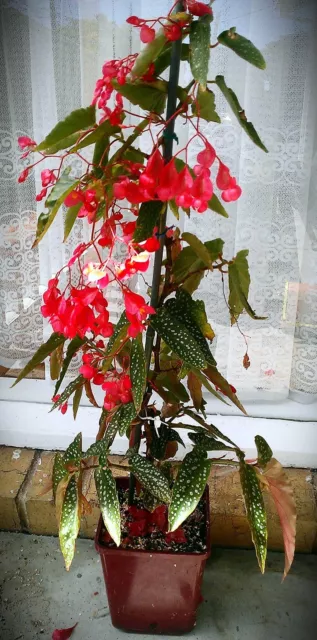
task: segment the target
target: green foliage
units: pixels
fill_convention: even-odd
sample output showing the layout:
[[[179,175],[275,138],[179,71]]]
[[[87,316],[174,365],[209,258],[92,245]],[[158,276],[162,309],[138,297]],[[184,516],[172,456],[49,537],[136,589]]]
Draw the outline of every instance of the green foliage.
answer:
[[[109,339],[105,352],[105,359],[103,362],[102,369],[104,373],[108,371],[111,366],[112,362],[114,356],[119,353],[121,349],[124,345],[126,341],[128,327],[129,323],[126,316],[125,310],[121,315],[115,327],[114,331],[112,335]]]
[[[210,23],[211,19],[210,15],[206,15],[192,22],[190,26],[190,32],[189,37],[190,43],[190,53],[189,58],[192,74],[195,80],[205,89],[206,85],[208,74],[208,69],[210,53],[210,42],[211,36]]]
[[[84,379],[82,375],[79,375],[67,385],[63,392],[53,405],[51,411],[52,411],[67,401],[72,394],[76,391],[79,386],[83,386],[84,382]]]
[[[39,348],[30,360],[21,371],[12,385],[12,387],[14,386],[31,372],[49,356],[54,350],[65,342],[66,338],[60,334],[56,333],[52,333],[48,340],[42,345]]]
[[[273,453],[272,449],[270,447],[266,441],[262,436],[256,434],[255,438],[255,442],[257,450],[258,459],[258,463],[261,467],[265,467],[270,461],[272,459]]]
[[[80,202],[68,208],[65,215],[64,224],[64,235],[63,242],[67,242],[66,241],[75,223],[80,209],[82,205],[82,203]]]
[[[78,484],[79,474],[73,474],[66,489],[62,507],[61,518],[59,528],[59,537],[61,550],[64,557],[66,569],[69,570],[69,568],[73,559],[75,550],[75,543],[78,535],[80,524],[80,510]]]
[[[176,282],[180,282],[189,276],[189,274],[205,269],[206,265],[205,263],[197,252],[197,247],[194,251],[193,245],[192,246],[184,247],[178,256],[173,266],[173,274]],[[216,261],[222,253],[224,242],[222,239],[218,238],[213,240],[202,243],[208,254],[210,263]],[[191,236],[194,234],[186,234],[186,236]]]
[[[203,433],[189,433],[188,436],[193,441],[196,446],[201,448],[207,451],[211,451],[215,450],[222,451],[222,450],[227,451],[236,451],[232,446],[227,445],[220,441]]]
[[[107,145],[109,144],[109,137],[115,135],[121,131],[120,127],[111,125],[110,120],[106,120],[99,125],[90,133],[81,140],[74,147],[70,149],[70,152],[75,153],[81,149],[101,141]]]
[[[184,385],[177,379],[177,375],[172,376],[170,372],[161,372],[156,378],[156,383],[172,392],[176,399],[182,402],[189,402],[189,396]]]
[[[171,45],[169,42],[167,45],[156,59],[154,62],[155,71],[155,75],[157,76],[161,75],[164,70],[170,65],[171,57]],[[181,60],[188,61],[189,57],[189,45],[186,43],[182,43],[181,56]]]
[[[112,83],[114,87],[119,93],[133,104],[139,106],[146,111],[152,112],[160,115],[164,110],[166,102],[167,92],[167,83],[164,81],[158,80],[151,83],[142,82],[140,81],[131,83],[127,82],[123,85],[119,85],[114,79]]]
[[[98,467],[94,474],[97,494],[104,524],[115,543],[118,547],[120,544],[121,533],[120,524],[120,506],[115,481],[109,468]]]
[[[75,181],[70,175],[71,167],[67,167],[53,187],[44,205],[50,210],[40,215],[38,222],[36,234],[36,238],[33,244],[32,248],[36,247],[44,236],[52,224],[55,218],[67,195],[77,186],[79,181]]]
[[[102,439],[95,442],[90,446],[86,452],[83,457],[87,458],[91,456],[98,456],[103,455],[104,457],[107,453],[108,449],[107,442],[106,444],[105,439]]]
[[[198,258],[203,262],[204,266],[211,267],[213,260],[208,249],[204,243],[202,243],[196,235],[188,232],[183,232],[182,236],[182,240],[188,243],[195,253]]]
[[[231,388],[230,384],[228,382],[219,372],[216,367],[208,366],[204,372],[210,381],[223,392],[225,396],[226,396],[246,415],[247,415],[245,410],[243,406],[240,402],[236,395]]]
[[[146,365],[144,349],[141,334],[132,341],[130,360],[130,375],[132,383],[132,392],[134,404],[136,411],[139,412],[141,407],[146,386]]]
[[[154,426],[151,431],[151,435],[150,452],[153,457],[158,460],[164,459],[168,442],[176,442],[180,444],[184,447],[184,443],[182,439],[176,430],[169,427],[162,423],[158,430],[158,434],[157,434]]]
[[[154,329],[176,354],[187,364],[200,369],[205,368],[206,364],[205,358],[201,350],[196,341],[186,327],[173,315],[169,311],[166,305],[157,311],[157,312],[151,319],[150,324]]]
[[[133,238],[135,242],[142,242],[148,238],[153,236],[153,228],[159,225],[160,215],[164,212],[166,205],[159,201],[150,201],[148,202],[142,203],[139,212],[137,219],[137,225],[134,234]]]
[[[192,113],[198,117],[202,118],[208,122],[215,122],[219,123],[221,122],[220,118],[215,109],[215,97],[213,92],[207,88],[204,92],[199,84],[196,99],[197,103],[193,103],[192,108]]]
[[[211,199],[209,200],[208,204],[208,208],[212,210],[214,212],[226,218],[230,217],[229,216],[216,194],[213,194]]]
[[[66,479],[68,475],[68,472],[65,467],[64,462],[64,458],[59,452],[55,455],[54,459],[52,476],[53,490],[54,501],[55,499],[58,486],[61,481]]]
[[[81,386],[79,386],[76,390],[74,394],[73,403],[73,415],[75,421],[77,416],[77,415],[81,399],[82,395],[83,387]]]
[[[237,254],[233,261],[228,265],[229,283],[229,300],[228,300],[231,316],[231,322],[234,324],[244,309],[252,319],[263,320],[267,319],[264,317],[257,316],[249,304],[248,299],[250,280],[249,269],[247,257],[249,252],[248,250],[240,250]]]
[[[218,42],[226,46],[235,52],[239,56],[248,62],[260,69],[265,69],[266,65],[265,61],[260,51],[255,47],[251,41],[237,33],[235,27],[233,27],[228,30],[222,32],[218,37]]]
[[[66,468],[68,464],[78,467],[80,465],[82,454],[82,433],[78,433],[72,443],[67,448],[64,455],[63,462]]]
[[[205,451],[197,448],[186,455],[181,465],[173,488],[172,499],[169,509],[169,530],[174,532],[195,509],[204,491],[209,475],[211,467],[211,461],[207,460]]]
[[[267,551],[267,523],[265,507],[259,482],[255,468],[245,462],[241,456],[240,461],[240,477],[247,516],[258,561],[261,572],[264,574]]]
[[[141,51],[137,57],[131,73],[133,77],[137,78],[143,76],[148,69],[151,63],[155,61],[161,52],[167,41],[162,28],[156,34],[155,38],[144,47]]]
[[[59,122],[40,144],[34,149],[37,151],[44,151],[48,150],[51,151],[51,147],[55,148],[54,152],[69,147],[69,137],[73,134],[78,134],[78,138],[82,131],[89,127],[93,126],[95,123],[95,106],[88,106],[90,107],[77,109],[67,116],[64,120]]]
[[[169,503],[171,499],[171,494],[168,481],[164,475],[148,460],[138,454],[134,454],[130,460],[130,467],[131,471],[143,487],[158,499],[165,503]]]
[[[116,415],[119,421],[120,419],[119,433],[122,437],[125,434],[127,430],[136,416],[137,412],[133,402],[129,402],[131,403],[124,404],[120,407]]]
[[[259,136],[252,123],[248,121],[244,111],[240,104],[236,95],[226,84],[224,77],[219,74],[216,78],[216,83],[226,99],[238,121],[241,126],[253,142],[257,146],[267,153],[269,152],[262,142]]]
[[[86,343],[87,339],[85,338],[83,339],[77,336],[72,339],[68,345],[66,353],[60,375],[58,380],[55,386],[54,392],[54,396],[57,394],[61,384],[65,376],[72,358],[81,346]]]

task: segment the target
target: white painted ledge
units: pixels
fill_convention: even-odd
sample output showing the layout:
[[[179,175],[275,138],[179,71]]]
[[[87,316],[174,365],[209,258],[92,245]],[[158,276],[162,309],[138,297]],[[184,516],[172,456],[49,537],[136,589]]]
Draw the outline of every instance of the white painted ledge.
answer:
[[[95,439],[100,410],[90,407],[83,406],[79,409],[76,421],[74,423],[71,409],[63,416],[57,411],[49,413],[49,405],[39,402],[11,401],[5,400],[0,402],[0,443],[10,446],[46,449],[65,449],[79,431],[83,432],[83,445],[85,450]],[[254,436],[260,434],[268,441],[273,450],[275,455],[283,465],[310,468],[317,468],[317,421],[300,421],[295,418],[291,420],[275,418],[251,417],[213,414],[209,416],[210,421],[246,451],[248,457],[255,457]],[[112,453],[123,454],[127,447],[127,438],[116,438]],[[190,441],[185,436],[186,448],[190,446]],[[182,430],[182,436],[187,433]]]

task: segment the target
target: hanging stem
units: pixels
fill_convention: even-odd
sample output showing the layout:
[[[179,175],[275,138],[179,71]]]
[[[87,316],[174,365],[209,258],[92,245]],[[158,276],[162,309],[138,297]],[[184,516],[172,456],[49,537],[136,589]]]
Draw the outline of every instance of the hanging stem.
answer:
[[[172,118],[176,111],[178,82],[181,57],[182,39],[172,42],[170,72],[168,86],[167,99],[166,118],[167,124],[164,135],[164,146],[163,157],[166,164],[171,160],[173,153],[173,140],[175,124],[175,118]],[[167,204],[165,210],[161,217],[159,227],[160,248],[155,252],[154,266],[151,289],[151,299],[150,303],[152,307],[156,308],[159,301],[159,291],[165,242],[165,234],[167,214]],[[147,329],[145,347],[146,369],[147,373],[149,372],[155,332],[153,328],[149,325]],[[129,492],[129,504],[132,505],[134,500],[135,486],[135,477],[130,473]],[[141,434],[141,423],[134,427],[134,445],[140,446]],[[183,7],[183,1],[181,0],[175,7],[175,13],[182,11]]]

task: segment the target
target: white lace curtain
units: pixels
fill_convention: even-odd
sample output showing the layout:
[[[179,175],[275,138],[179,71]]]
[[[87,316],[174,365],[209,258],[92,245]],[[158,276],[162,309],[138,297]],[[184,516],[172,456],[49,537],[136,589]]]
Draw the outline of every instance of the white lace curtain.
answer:
[[[243,317],[240,327],[247,338],[251,366],[247,371],[241,366],[245,348],[244,338],[235,326],[231,329],[219,277],[213,273],[202,281],[202,293],[216,336],[214,350],[220,369],[236,387],[243,400],[294,398],[301,401],[314,400],[317,394],[317,234],[316,213],[317,155],[316,59],[315,42],[317,3],[313,0],[215,0],[214,9],[213,36],[232,25],[261,49],[267,62],[266,72],[256,70],[222,46],[213,49],[209,74],[224,73],[228,85],[235,91],[249,119],[254,123],[270,153],[266,155],[255,147],[242,131],[224,100],[217,94],[218,111],[222,119],[222,125],[204,124],[204,130],[243,188],[242,200],[228,206],[230,218],[226,220],[210,212],[181,220],[183,228],[194,231],[204,240],[220,236],[225,240],[225,255],[231,257],[240,249],[249,248],[252,279],[250,301],[258,314],[268,316],[268,320],[255,322]],[[153,8],[146,1],[130,0],[0,0],[0,82],[1,90],[0,113],[0,255],[1,307],[0,366],[20,367],[41,343],[47,330],[39,311],[42,292],[48,279],[64,262],[66,257],[83,232],[79,222],[68,245],[61,246],[62,220],[54,225],[39,249],[31,250],[37,215],[43,208],[35,206],[35,195],[40,189],[36,170],[25,184],[17,186],[17,177],[22,168],[16,141],[18,135],[27,135],[39,141],[68,111],[90,103],[95,81],[105,60],[126,55],[140,46],[137,30],[124,23],[129,14],[148,17]],[[171,4],[165,0],[155,2],[154,13],[164,15]],[[180,144],[185,144],[190,132],[183,126],[179,132]],[[192,145],[190,157],[193,162],[199,147]],[[185,62],[182,67],[182,79],[186,81],[188,70]]]

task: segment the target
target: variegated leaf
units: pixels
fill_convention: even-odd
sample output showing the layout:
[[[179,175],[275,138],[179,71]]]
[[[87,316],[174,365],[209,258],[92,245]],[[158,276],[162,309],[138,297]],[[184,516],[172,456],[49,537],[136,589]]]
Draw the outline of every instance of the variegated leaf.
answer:
[[[265,507],[259,482],[255,468],[247,463],[240,457],[240,477],[247,516],[251,532],[252,539],[254,544],[259,565],[261,572],[264,574],[267,551],[267,521]]]
[[[188,329],[174,316],[170,313],[166,307],[162,307],[158,311],[151,319],[151,325],[175,353],[184,361],[190,365],[199,369],[205,368],[206,364],[205,358],[200,348]]]
[[[64,557],[66,568],[68,571],[74,556],[75,548],[75,544],[78,534],[80,525],[79,506],[79,492],[78,488],[79,474],[74,474],[71,478],[67,487],[64,498],[62,507],[59,531],[60,546]]]
[[[131,402],[121,406],[118,411],[116,415],[118,414],[119,426],[119,435],[124,436],[128,428],[131,424],[136,415],[136,410],[133,403]]]
[[[53,485],[53,495],[55,501],[57,489],[60,482],[68,476],[68,472],[65,467],[64,463],[64,459],[62,455],[58,452],[55,456],[54,460],[52,477]]]
[[[79,466],[81,461],[82,453],[82,436],[81,432],[77,435],[73,441],[68,447],[65,452],[63,461],[65,466],[70,463],[74,466]]]
[[[259,435],[255,435],[255,442],[257,450],[258,458],[258,464],[263,467],[270,461],[273,455],[272,449],[270,447],[263,437]]]
[[[102,370],[104,373],[108,371],[111,366],[115,354],[119,353],[121,348],[123,347],[126,341],[128,327],[129,323],[127,319],[125,310],[121,315],[114,329],[113,335],[109,339],[106,349],[105,354],[105,358],[103,361]]]
[[[95,471],[95,483],[101,511],[104,523],[110,535],[118,547],[120,544],[121,533],[120,520],[120,508],[115,481],[109,468],[98,467]]]
[[[83,456],[85,459],[91,456],[99,456],[104,453],[106,453],[108,449],[107,444],[106,444],[104,439],[102,439],[95,442],[91,445]]]
[[[58,399],[53,405],[51,411],[52,411],[66,402],[72,394],[76,391],[78,387],[83,385],[84,381],[83,375],[79,375],[67,385],[63,392]]]
[[[203,433],[189,433],[188,436],[197,446],[202,447],[205,451],[222,450],[235,451],[234,447],[227,445],[220,441]]]
[[[150,462],[145,458],[137,454],[131,458],[130,465],[131,471],[143,487],[164,503],[169,503],[171,499],[171,494],[168,481],[164,475]]]
[[[211,467],[211,461],[207,459],[207,453],[203,450],[195,449],[186,455],[181,465],[173,488],[172,499],[169,509],[169,530],[174,532],[195,509],[204,491],[207,482]]]
[[[80,347],[86,342],[86,338],[83,339],[77,336],[73,339],[72,339],[68,345],[65,357],[59,378],[55,386],[54,395],[57,395],[59,389],[68,369],[70,363],[73,357]]]
[[[141,333],[139,336],[133,339],[132,343],[130,359],[130,375],[132,383],[132,392],[135,408],[137,412],[140,411],[146,386],[146,363],[144,350]]]

